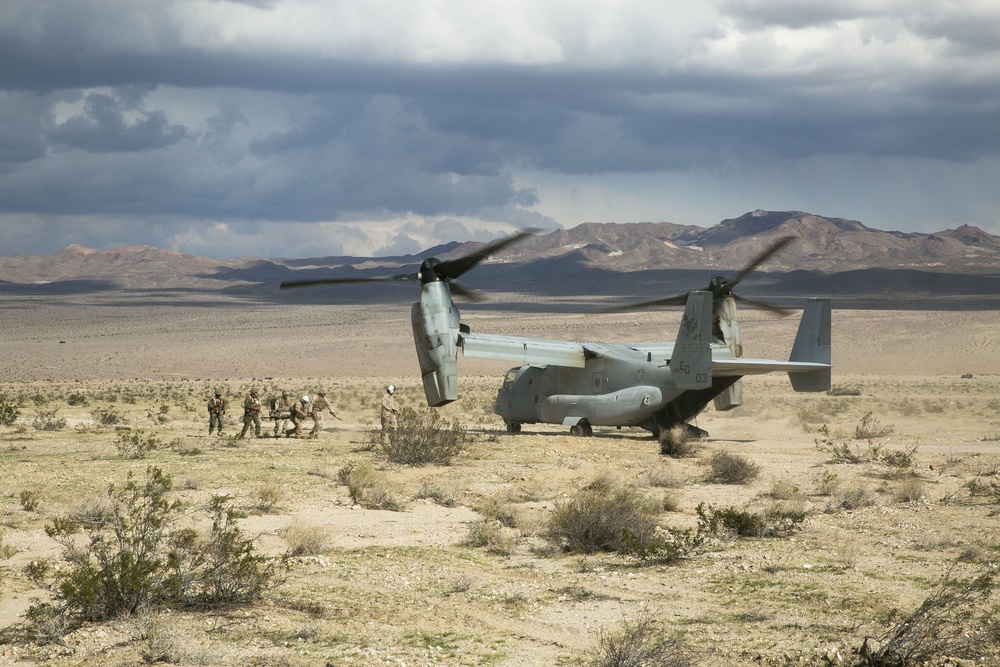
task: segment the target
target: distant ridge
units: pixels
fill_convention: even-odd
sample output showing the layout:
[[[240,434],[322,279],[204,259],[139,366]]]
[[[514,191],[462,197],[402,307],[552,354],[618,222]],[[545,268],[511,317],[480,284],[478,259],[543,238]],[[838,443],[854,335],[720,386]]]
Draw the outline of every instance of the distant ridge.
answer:
[[[908,233],[876,230],[856,221],[801,212],[756,210],[707,228],[660,222],[632,223],[591,223],[528,238],[511,246],[470,274],[470,281],[491,290],[535,292],[548,295],[670,295],[675,281],[679,289],[702,287],[713,274],[728,275],[742,267],[781,236],[792,235],[798,240],[766,263],[744,286],[775,295],[825,294],[884,300],[899,298],[974,300],[974,307],[1000,307],[1000,238],[969,225],[932,233]],[[290,279],[388,275],[415,270],[423,258],[434,256],[444,259],[460,256],[481,247],[482,243],[453,241],[414,255],[390,257],[319,257],[300,259],[246,258],[218,260],[141,245],[120,246],[104,252],[73,244],[51,255],[17,255],[0,258],[0,292],[22,292],[46,284],[46,291],[96,289],[190,289],[252,295],[276,295],[279,282]],[[322,297],[282,293],[281,300],[413,299],[409,292],[368,286],[355,296],[334,296],[330,289],[318,290]]]

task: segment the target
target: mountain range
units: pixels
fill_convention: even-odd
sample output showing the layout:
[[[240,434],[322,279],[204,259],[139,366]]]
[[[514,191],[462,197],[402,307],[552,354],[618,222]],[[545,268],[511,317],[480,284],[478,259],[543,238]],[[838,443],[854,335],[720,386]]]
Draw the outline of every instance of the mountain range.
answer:
[[[485,292],[517,292],[551,298],[588,296],[650,299],[704,287],[713,275],[733,275],[780,237],[791,235],[797,240],[747,278],[737,291],[781,301],[808,295],[835,297],[841,305],[989,309],[1000,308],[1000,238],[970,225],[933,233],[888,232],[870,228],[857,221],[793,211],[779,212],[756,210],[707,228],[666,223],[585,223],[573,228],[529,237],[481,264],[462,281]],[[50,255],[19,255],[0,257],[0,293],[48,293],[123,290],[179,290],[208,291],[300,302],[340,302],[412,300],[413,293],[365,283],[354,290],[332,287],[278,292],[277,285],[288,279],[377,276],[413,272],[424,257],[454,258],[475,250],[484,244],[452,242],[414,255],[374,258],[349,257],[212,259],[146,246],[123,246],[104,252],[74,245]]]

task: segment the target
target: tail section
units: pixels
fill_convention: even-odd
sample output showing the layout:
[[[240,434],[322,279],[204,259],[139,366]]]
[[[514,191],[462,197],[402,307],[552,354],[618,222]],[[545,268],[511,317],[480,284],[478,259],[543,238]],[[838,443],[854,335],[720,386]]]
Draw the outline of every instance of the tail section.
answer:
[[[828,391],[831,386],[831,331],[832,309],[831,300],[826,298],[810,298],[805,306],[789,361],[827,364],[827,368],[806,372],[789,372],[789,378],[794,390],[800,392],[809,392]]]
[[[674,346],[669,365],[675,385],[680,389],[703,389],[712,385],[712,356],[711,349],[713,313],[713,294],[707,291],[691,291],[688,296],[683,317]]]

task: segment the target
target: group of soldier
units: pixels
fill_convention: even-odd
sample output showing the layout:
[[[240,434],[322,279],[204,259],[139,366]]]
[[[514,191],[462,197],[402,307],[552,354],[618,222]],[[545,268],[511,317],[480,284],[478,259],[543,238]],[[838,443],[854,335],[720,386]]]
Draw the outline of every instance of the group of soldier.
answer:
[[[316,439],[323,427],[324,412],[328,412],[339,419],[326,398],[325,392],[320,390],[312,400],[307,394],[293,402],[287,391],[283,391],[280,397],[273,398],[268,405],[269,417],[274,423],[274,437],[279,437],[283,432],[286,437],[303,438],[302,424],[308,416],[313,422],[312,430],[306,437]],[[262,437],[262,414],[265,408],[257,389],[253,387],[242,401],[243,413],[243,429],[237,438],[244,438],[252,426],[256,437]],[[223,420],[226,410],[226,403],[220,390],[216,390],[214,397],[208,401],[209,423],[209,436],[214,432],[222,436]]]
[[[302,425],[304,419],[311,418],[313,423],[311,431],[306,437],[316,439],[323,427],[324,413],[328,412],[339,419],[326,398],[325,392],[320,390],[312,400],[307,394],[293,401],[287,391],[282,391],[281,396],[271,399],[268,406],[270,419],[274,421],[274,437],[279,437],[283,432],[286,437],[303,438]],[[257,437],[262,437],[262,414],[264,405],[260,399],[256,388],[252,388],[242,402],[244,412],[242,430],[238,437],[243,439],[252,426]],[[397,429],[397,416],[399,411],[395,406],[394,399],[395,387],[389,384],[381,400],[380,413],[383,440],[390,431]],[[216,390],[213,398],[208,400],[209,424],[209,436],[214,432],[221,436],[226,406],[221,390]]]

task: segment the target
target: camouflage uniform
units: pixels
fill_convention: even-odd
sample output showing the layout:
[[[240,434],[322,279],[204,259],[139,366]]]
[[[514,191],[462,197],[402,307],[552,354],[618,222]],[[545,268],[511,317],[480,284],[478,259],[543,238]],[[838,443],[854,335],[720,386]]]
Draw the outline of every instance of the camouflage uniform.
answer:
[[[380,412],[381,424],[381,433],[380,437],[383,443],[389,430],[395,430],[398,425],[397,418],[398,410],[394,404],[394,393],[395,389],[393,385],[389,385],[381,400],[381,408]]]
[[[309,409],[308,405],[309,401],[308,396],[303,396],[300,400],[295,402],[292,406],[291,411],[291,420],[293,424],[293,428],[286,431],[286,437],[301,437],[301,430],[302,420],[307,417],[309,413]]]
[[[309,437],[314,439],[318,438],[320,430],[323,428],[323,412],[328,411],[336,418],[336,414],[332,409],[327,401],[325,392],[321,391],[311,403],[311,416],[314,423]]]
[[[272,418],[274,421],[274,436],[276,437],[288,428],[291,413],[292,403],[289,399],[287,391],[283,391],[280,398],[275,398],[272,407]]]
[[[223,420],[223,416],[225,412],[225,403],[221,393],[217,391],[214,397],[209,400],[207,405],[209,414],[209,435],[211,435],[213,430],[217,430],[218,435],[222,436]]]
[[[251,424],[253,424],[256,437],[261,437],[261,411],[262,405],[256,389],[251,389],[249,395],[245,397],[243,402],[244,414],[243,420],[244,426],[238,438],[243,438],[249,429]]]

